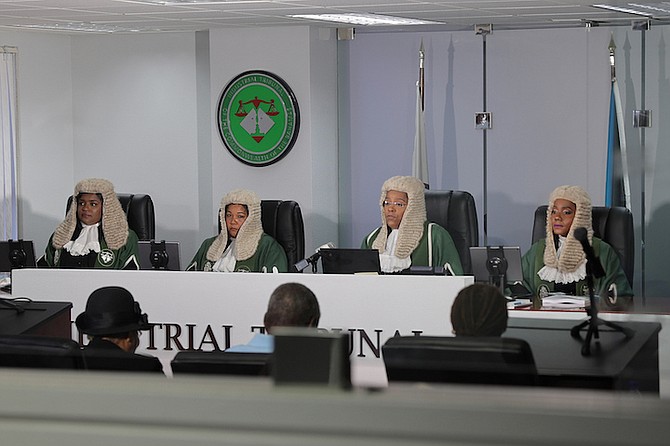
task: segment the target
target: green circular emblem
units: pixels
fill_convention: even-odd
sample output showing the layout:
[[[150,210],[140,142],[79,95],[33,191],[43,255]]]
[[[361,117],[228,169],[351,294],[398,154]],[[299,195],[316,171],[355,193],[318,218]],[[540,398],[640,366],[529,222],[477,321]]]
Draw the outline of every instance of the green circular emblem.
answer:
[[[217,109],[218,129],[223,142],[231,154],[243,163],[254,166],[265,166],[277,162],[291,150],[297,138],[300,121],[298,104],[292,91],[283,79],[267,71],[248,71],[238,75],[227,84],[220,97]]]
[[[115,256],[113,251],[109,249],[102,249],[98,254],[98,260],[100,264],[104,267],[108,267],[112,265],[114,261]]]

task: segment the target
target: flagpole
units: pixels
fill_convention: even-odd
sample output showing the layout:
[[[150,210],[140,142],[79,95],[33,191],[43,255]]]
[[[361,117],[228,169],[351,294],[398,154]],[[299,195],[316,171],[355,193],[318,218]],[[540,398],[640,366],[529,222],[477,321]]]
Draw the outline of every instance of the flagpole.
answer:
[[[419,52],[419,89],[421,101],[421,111],[424,112],[425,110],[425,75],[424,71],[425,67],[424,68],[425,60],[425,51],[423,41],[422,39],[421,42]]]
[[[483,242],[484,246],[488,246],[488,184],[487,177],[488,173],[487,152],[487,128],[482,128],[483,174]],[[487,69],[486,36],[491,33],[491,25],[475,25],[475,33],[482,35],[482,77],[483,113],[487,114]]]
[[[415,136],[412,163],[412,176],[421,180],[424,184],[426,189],[429,189],[429,179],[425,133],[424,111],[425,109],[425,77],[424,73],[425,67],[425,50],[422,38],[419,50],[419,78],[416,84],[417,95],[416,102]]]
[[[646,139],[645,130],[645,126],[641,126],[640,132],[641,168],[641,253],[641,290],[643,306],[646,305],[646,288],[645,255],[646,233],[645,229],[646,221],[646,182],[645,171],[646,167],[645,152]],[[646,32],[650,22],[646,22],[640,27],[641,33],[641,90],[640,94],[641,100],[641,110],[646,110],[646,104],[645,100],[646,92]]]
[[[484,128],[482,133],[483,141],[483,168],[484,172],[483,179],[483,185],[484,195],[483,204],[484,208],[483,213],[483,236],[484,246],[488,246],[487,238],[488,232],[487,192],[488,190],[487,179],[488,170],[487,163],[487,132]],[[483,112],[487,112],[487,96],[486,85],[487,87],[486,76],[487,72],[486,65],[487,58],[486,57],[486,34],[482,34],[483,62],[483,70],[482,81],[483,85],[482,89],[483,95]]]

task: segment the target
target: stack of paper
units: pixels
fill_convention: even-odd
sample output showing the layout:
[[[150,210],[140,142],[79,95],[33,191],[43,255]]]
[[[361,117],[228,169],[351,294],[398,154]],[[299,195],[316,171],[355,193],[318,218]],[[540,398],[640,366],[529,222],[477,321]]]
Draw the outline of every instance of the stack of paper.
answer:
[[[574,296],[561,293],[552,293],[542,299],[542,308],[551,309],[573,309],[584,308],[587,304],[589,300],[587,297],[581,296]]]

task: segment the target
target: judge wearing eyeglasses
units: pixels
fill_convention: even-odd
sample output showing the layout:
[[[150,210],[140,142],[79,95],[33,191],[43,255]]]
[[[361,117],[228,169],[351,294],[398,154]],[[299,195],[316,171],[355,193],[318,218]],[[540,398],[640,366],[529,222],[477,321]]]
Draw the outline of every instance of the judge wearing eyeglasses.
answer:
[[[444,267],[451,275],[462,275],[463,271],[458,252],[448,231],[437,224],[427,221],[423,182],[414,177],[404,176],[396,176],[387,180],[382,186],[380,202],[382,226],[371,232],[363,241],[362,248],[369,249],[377,249],[380,253],[381,271],[387,273],[399,272],[414,266]]]

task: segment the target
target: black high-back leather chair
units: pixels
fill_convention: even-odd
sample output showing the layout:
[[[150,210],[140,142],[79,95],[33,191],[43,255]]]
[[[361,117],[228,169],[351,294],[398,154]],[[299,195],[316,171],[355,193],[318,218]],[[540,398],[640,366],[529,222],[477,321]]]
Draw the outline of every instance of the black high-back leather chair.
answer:
[[[425,195],[427,219],[438,224],[446,229],[450,234],[458,251],[464,271],[467,275],[472,272],[469,250],[470,246],[478,246],[479,242],[477,213],[474,198],[469,192],[450,190],[426,190]]]
[[[74,340],[40,336],[18,335],[2,335],[0,339],[0,367],[41,368],[64,369],[83,369],[83,364],[79,345]]]
[[[289,272],[296,272],[294,265],[305,258],[304,224],[301,209],[297,202],[290,200],[261,200],[261,218],[263,231],[274,238],[283,248],[287,257],[289,268]],[[219,219],[218,231],[221,232],[221,224]]]
[[[269,353],[243,353],[219,351],[182,351],[177,353],[171,362],[172,371],[174,375],[191,374],[232,375],[259,376],[269,376],[271,372],[271,359],[272,355]]]
[[[469,337],[403,336],[390,338],[382,347],[383,358],[389,382],[398,381],[475,384],[512,385],[535,385],[537,381],[537,370],[532,352],[527,342],[520,339],[497,337]]]
[[[624,207],[614,207],[592,206],[592,224],[595,237],[600,238],[613,247],[620,259],[622,268],[630,284],[632,285],[634,274],[634,230],[633,217],[631,211]],[[546,237],[546,217],[548,206],[544,205],[537,208],[534,215],[534,221],[532,237],[532,244]]]
[[[297,202],[289,200],[284,201],[280,200],[261,200],[261,214],[263,230],[277,240],[286,252],[290,272],[295,272],[293,266],[305,257],[304,225],[303,219],[300,207]]]
[[[123,209],[126,214],[129,228],[133,230],[137,235],[139,240],[151,240],[155,239],[155,215],[153,202],[150,196],[146,194],[128,194],[116,193]],[[66,214],[69,209],[73,198],[71,195],[67,200]]]

